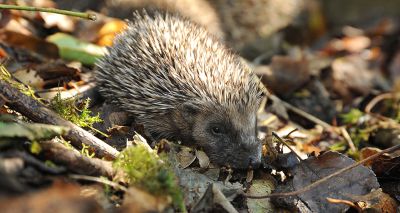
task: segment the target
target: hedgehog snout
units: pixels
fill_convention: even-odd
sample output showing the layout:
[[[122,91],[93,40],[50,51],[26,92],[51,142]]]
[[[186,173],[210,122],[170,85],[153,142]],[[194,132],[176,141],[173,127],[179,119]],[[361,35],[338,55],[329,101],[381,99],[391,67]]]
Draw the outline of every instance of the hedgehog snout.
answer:
[[[252,143],[245,148],[248,154],[248,166],[252,168],[252,169],[256,169],[260,167],[261,163],[262,153],[261,155],[262,146],[259,140],[257,139],[255,139]]]
[[[260,167],[261,163],[261,158],[251,156],[250,158],[249,156],[249,165],[252,169],[256,169]]]

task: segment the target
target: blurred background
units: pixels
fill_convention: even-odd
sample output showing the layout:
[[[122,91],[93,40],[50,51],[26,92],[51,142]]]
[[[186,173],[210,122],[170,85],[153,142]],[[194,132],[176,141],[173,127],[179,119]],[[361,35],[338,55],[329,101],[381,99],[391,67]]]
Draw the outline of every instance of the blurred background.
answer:
[[[400,144],[400,0],[180,0],[0,0],[4,4],[16,4],[22,6],[49,7],[69,10],[95,13],[98,19],[94,21],[57,14],[11,10],[0,10],[0,40],[1,80],[9,82],[36,101],[40,101],[64,118],[87,130],[118,150],[124,149],[136,133],[143,131],[143,127],[134,125],[126,113],[113,111],[115,107],[106,106],[96,92],[95,83],[92,79],[96,61],[103,56],[117,34],[121,32],[129,21],[134,21],[132,11],[145,9],[150,15],[155,11],[177,13],[202,26],[246,61],[260,78],[270,93],[269,98],[259,111],[258,117],[259,135],[262,140],[270,129],[289,142],[291,147],[303,158],[325,151],[339,151],[349,164],[375,154],[386,148]],[[38,109],[27,107],[29,112],[17,112],[8,107],[14,102],[0,97],[0,141],[7,139],[8,143],[0,148],[0,176],[0,198],[48,186],[53,180],[49,173],[63,176],[67,172],[88,175],[97,169],[80,168],[81,162],[71,164],[68,159],[58,164],[68,166],[59,172],[48,165],[48,161],[58,162],[61,153],[68,153],[65,147],[58,154],[48,155],[52,151],[44,146],[40,155],[36,154],[40,133],[32,137],[31,132],[42,132],[47,129],[36,130],[35,124],[27,122],[10,132],[5,125],[14,125],[30,119],[29,113],[35,115]],[[384,192],[390,194],[394,206],[391,212],[395,212],[399,201],[400,153],[393,153],[370,164],[372,172],[367,171],[374,180],[378,177],[380,186]],[[290,159],[272,159],[273,155],[264,149],[265,166],[254,173],[256,179],[266,180],[271,168],[292,167]],[[231,171],[210,170],[209,174],[216,176],[215,180],[228,176],[239,185],[239,189],[249,185],[253,178],[253,172],[231,177]],[[68,210],[79,205],[76,200],[87,202],[80,196],[84,188],[75,191],[70,203],[66,203],[67,209],[58,203],[65,197],[65,191],[63,187],[53,193],[62,197],[52,205]],[[91,194],[109,196],[110,203],[102,206],[103,210],[121,204],[121,191],[98,188],[102,191]],[[197,182],[184,193],[196,193],[185,205],[192,206],[208,187],[209,179],[205,180],[199,194]],[[81,149],[80,154],[91,159],[94,154],[78,140],[73,145]],[[25,212],[26,200],[20,200],[7,209],[13,213],[19,206],[19,212]],[[131,212],[148,201],[148,197],[139,199],[124,211]],[[337,165],[338,159],[332,158],[309,167]],[[202,166],[195,161],[198,156],[190,155],[188,166]],[[337,179],[326,185],[320,185],[324,192],[337,184]],[[362,178],[354,175],[343,180],[359,183]],[[234,200],[235,207],[245,208],[243,199]],[[0,209],[10,203],[4,199],[0,204]],[[52,198],[46,194],[40,195],[47,202]],[[349,192],[339,190],[341,194],[354,193],[349,187]],[[365,191],[370,192],[371,184],[367,183]],[[317,194],[323,201],[317,203],[327,202],[324,196]],[[6,160],[10,163],[8,167],[1,167]],[[87,212],[85,202],[80,212]],[[314,180],[314,171],[309,171],[310,177]],[[15,142],[22,139],[24,147]],[[36,123],[49,123],[44,119]],[[262,189],[262,193],[273,190]],[[307,179],[300,174],[300,180]],[[378,211],[385,208],[377,206]],[[292,162],[298,159],[292,156]],[[61,138],[62,143],[69,144]],[[154,205],[161,201],[156,199]],[[39,212],[49,207],[45,206]]]

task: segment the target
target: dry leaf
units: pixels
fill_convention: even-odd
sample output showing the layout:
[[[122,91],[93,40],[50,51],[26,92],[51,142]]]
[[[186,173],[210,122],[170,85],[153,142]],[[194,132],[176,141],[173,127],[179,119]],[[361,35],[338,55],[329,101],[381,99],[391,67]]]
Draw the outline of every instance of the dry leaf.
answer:
[[[209,158],[206,154],[206,153],[200,150],[196,150],[196,156],[199,161],[200,167],[203,168],[208,168],[210,164],[210,162]]]
[[[267,176],[270,178],[266,178],[261,180],[253,180],[253,181],[250,187],[247,192],[248,195],[255,196],[260,196],[270,194],[275,188],[275,181],[271,176]],[[250,199],[248,198],[246,199],[248,210],[251,213],[256,213],[266,212],[264,213],[271,212],[269,213],[276,212],[276,211],[271,203],[269,198],[261,199]]]
[[[187,168],[188,167],[196,160],[196,156],[192,153],[192,149],[191,149],[187,147],[182,147],[182,148],[177,154],[177,158],[180,165],[183,169]]]
[[[297,209],[306,208],[312,212],[345,212],[349,207],[343,204],[331,204],[326,199],[327,197],[332,198],[346,200],[352,200],[351,196],[368,194],[371,190],[380,188],[379,187],[376,176],[370,169],[364,166],[359,166],[334,177],[312,189],[293,197],[285,197],[277,199],[272,199],[279,205],[290,206]],[[293,177],[285,186],[280,186],[278,191],[282,192],[300,190],[306,186],[343,168],[355,163],[353,160],[346,156],[336,152],[329,151],[322,154],[317,157],[311,157],[303,161],[292,170]]]

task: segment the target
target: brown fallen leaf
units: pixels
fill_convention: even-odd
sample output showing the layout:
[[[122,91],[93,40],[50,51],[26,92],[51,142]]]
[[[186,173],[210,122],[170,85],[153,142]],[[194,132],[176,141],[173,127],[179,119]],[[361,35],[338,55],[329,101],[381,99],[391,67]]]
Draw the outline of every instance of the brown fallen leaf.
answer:
[[[210,164],[210,162],[209,158],[206,154],[206,153],[200,150],[196,150],[195,155],[196,153],[196,156],[199,161],[200,167],[203,168],[208,168]]]
[[[52,87],[59,86],[57,85],[61,82],[69,83],[68,82],[73,80],[78,81],[81,79],[80,76],[80,70],[77,69],[69,66],[61,62],[51,62],[49,63],[45,63],[34,66],[33,67],[37,72],[40,77],[46,82],[47,87]]]
[[[54,59],[59,58],[59,55],[57,46],[51,43],[33,36],[26,35],[16,32],[8,30],[1,30],[0,33],[0,41],[4,42],[15,47],[24,48],[29,50],[40,54],[49,58],[53,58]]]
[[[319,155],[320,151],[321,153],[321,148],[318,147],[309,143],[304,143],[302,149],[303,147],[303,152],[307,153],[308,154],[315,153],[315,155]]]
[[[272,176],[266,175],[263,179],[255,180],[253,180],[253,181],[247,192],[247,194],[254,196],[258,196],[262,195],[269,194],[275,189],[276,181]],[[247,197],[246,201],[249,213],[262,212],[276,212],[276,210],[269,199],[268,198],[264,199],[248,199]]]
[[[345,212],[349,207],[343,204],[331,204],[325,199],[328,198],[356,201],[351,197],[359,195],[365,195],[374,189],[378,189],[379,187],[376,176],[369,168],[362,166],[358,166],[351,170],[328,180],[322,184],[310,190],[296,196],[290,197],[274,198],[273,200],[277,206],[285,206],[294,209],[298,209],[305,208],[309,211],[314,212]],[[346,156],[336,152],[329,151],[322,154],[317,157],[311,157],[303,161],[292,170],[293,179],[289,180],[286,184],[278,187],[277,192],[283,192],[299,190],[312,183],[335,172],[336,171],[354,163],[355,161]]]
[[[380,177],[390,178],[394,180],[396,177],[400,177],[400,153],[396,152],[392,153],[389,153],[391,154],[386,153],[379,158],[379,159],[369,163],[368,164],[377,176]],[[364,159],[368,157],[381,151],[380,149],[367,147],[368,148],[363,148],[360,153],[361,160],[362,159]]]
[[[192,149],[191,149],[187,147],[182,147],[180,151],[176,154],[178,162],[179,162],[180,166],[184,169],[190,166],[196,159],[196,155],[192,153]]]
[[[19,70],[13,73],[13,76],[21,82],[26,85],[28,85],[36,89],[43,89],[45,84],[43,79],[39,76],[38,76],[36,70],[24,69],[23,70]]]
[[[63,85],[67,86],[71,82],[78,82],[81,80],[80,75],[80,71],[77,69],[66,65],[62,62],[58,61],[59,62],[51,62],[38,64],[34,64],[24,67],[13,72],[13,77],[14,77],[23,83],[32,87],[38,91],[41,95],[49,93],[53,91],[54,96],[58,93],[60,93],[64,90]],[[48,94],[42,97],[50,98]],[[51,91],[46,89],[51,88]],[[80,91],[84,91],[82,88]]]
[[[373,89],[371,88],[385,86],[381,84],[381,76],[379,71],[370,68],[368,61],[364,60],[360,55],[350,55],[344,57],[335,59],[332,63],[331,67],[332,71],[331,75],[327,78],[325,82],[325,86],[332,89],[336,94],[347,102],[352,101],[354,97],[361,95],[365,95]]]
[[[387,194],[382,192],[382,189],[376,189],[378,190],[374,190],[368,194],[361,196],[353,196],[352,200],[356,200],[355,201],[345,200],[334,199],[328,198],[328,201],[332,203],[341,203],[349,206],[355,208],[361,212],[375,212],[396,213],[397,211],[397,205],[396,201]]]
[[[310,71],[308,61],[300,59],[294,59],[290,57],[284,56],[273,56],[270,66],[257,66],[255,69],[255,73],[260,77],[262,82],[270,89],[275,93],[281,95],[286,96],[288,95],[300,87],[309,80],[310,76]]]

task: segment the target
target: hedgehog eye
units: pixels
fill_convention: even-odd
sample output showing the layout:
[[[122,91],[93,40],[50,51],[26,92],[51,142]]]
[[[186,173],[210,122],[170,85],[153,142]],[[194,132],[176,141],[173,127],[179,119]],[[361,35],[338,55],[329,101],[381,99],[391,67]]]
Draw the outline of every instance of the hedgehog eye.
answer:
[[[216,135],[220,135],[224,133],[222,128],[218,126],[213,126],[211,129],[212,134]]]

